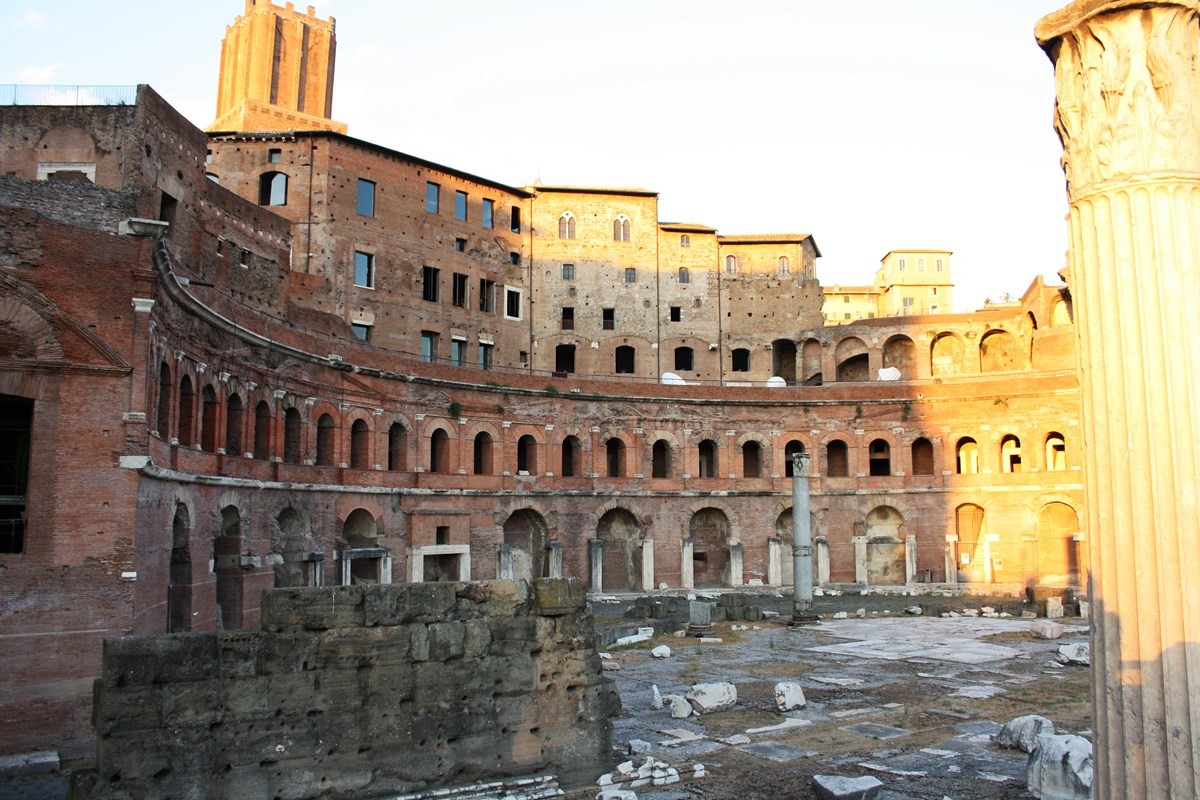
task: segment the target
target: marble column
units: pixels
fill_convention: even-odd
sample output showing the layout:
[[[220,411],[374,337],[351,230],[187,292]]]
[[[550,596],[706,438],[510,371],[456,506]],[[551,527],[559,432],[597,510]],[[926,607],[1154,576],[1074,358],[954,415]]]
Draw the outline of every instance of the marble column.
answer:
[[[1200,594],[1189,587],[1200,566],[1200,358],[1200,96],[1200,0],[1079,0],[1038,22],[1036,36],[1053,61],[1058,95],[1055,123],[1064,147],[1063,165],[1068,182],[1070,240],[1068,278],[1078,341],[1086,511],[1085,531],[1091,558],[1093,713],[1096,738],[1095,796],[1101,798],[1200,797]]]

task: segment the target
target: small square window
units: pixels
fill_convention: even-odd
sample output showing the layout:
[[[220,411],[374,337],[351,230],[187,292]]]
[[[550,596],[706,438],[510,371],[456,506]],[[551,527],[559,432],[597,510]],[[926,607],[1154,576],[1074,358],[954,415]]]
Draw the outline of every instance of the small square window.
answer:
[[[574,264],[562,264],[562,276],[563,280],[575,280],[575,268]]]
[[[426,199],[425,204],[427,213],[439,214],[440,200],[440,188],[439,184],[432,182],[427,182],[426,189]]]
[[[520,253],[516,252],[510,252],[509,256],[510,258],[510,263],[513,265],[520,265],[521,261]]]
[[[371,327],[373,326],[361,323],[352,323],[350,327],[353,333],[359,340],[366,341],[370,341]]]
[[[465,252],[465,249],[467,241],[465,238],[455,238],[455,252]]]
[[[374,255],[359,251],[355,251],[354,256],[354,282],[356,286],[367,288],[373,288],[374,284]]]
[[[368,217],[374,217],[375,213],[375,192],[376,184],[371,181],[363,179],[358,179],[357,203],[356,208],[357,214]]]
[[[494,201],[489,199],[482,200],[481,219],[482,227],[490,229],[494,227]]]
[[[523,302],[522,291],[519,289],[509,287],[505,287],[505,315],[506,319],[518,320],[522,319]]]
[[[528,351],[519,351],[519,363],[524,364],[528,363]]]
[[[465,222],[468,218],[468,196],[466,192],[460,191],[455,191],[455,219]]]
[[[602,311],[602,328],[605,330],[615,330],[615,309],[611,308],[604,308]]]
[[[681,311],[682,311],[681,307],[675,306],[670,306],[670,321],[675,322],[681,321]]]
[[[565,331],[574,330],[574,307],[562,307],[561,312],[561,329]]]
[[[624,275],[624,281],[627,283],[637,283],[637,268],[625,268]]]
[[[211,150],[206,150],[205,165],[211,165],[213,161],[213,155]]]
[[[282,159],[281,154],[281,149],[277,148],[272,148],[268,150],[268,163],[281,163]]]
[[[434,267],[424,266],[422,270],[422,292],[423,300],[431,302],[439,302],[440,277],[440,270]]]

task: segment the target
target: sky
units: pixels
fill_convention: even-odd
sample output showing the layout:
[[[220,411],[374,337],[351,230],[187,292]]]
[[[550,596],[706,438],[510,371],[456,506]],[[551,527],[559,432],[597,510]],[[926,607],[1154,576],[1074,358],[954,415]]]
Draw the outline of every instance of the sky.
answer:
[[[693,0],[530,0],[434,2],[367,0],[326,0],[315,3],[319,17],[336,17],[338,43],[333,114],[355,137],[516,187],[533,183],[633,187],[657,191],[661,221],[703,222],[723,234],[812,233],[821,251],[817,275],[825,285],[870,284],[882,257],[893,248],[952,250],[955,311],[975,310],[988,298],[1018,297],[1039,273],[1053,284],[1065,263],[1067,202],[1058,141],[1052,127],[1053,68],[1032,37],[1037,19],[1067,4],[1065,0]],[[4,0],[0,5],[0,84],[149,84],[198,127],[213,121],[221,39],[227,26],[246,8],[243,0],[172,3],[124,0],[118,5],[70,0]]]

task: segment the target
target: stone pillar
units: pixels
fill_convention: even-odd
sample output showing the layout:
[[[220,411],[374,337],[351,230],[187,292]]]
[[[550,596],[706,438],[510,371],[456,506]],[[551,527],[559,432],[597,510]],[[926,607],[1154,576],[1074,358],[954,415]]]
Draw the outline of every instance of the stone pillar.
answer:
[[[589,559],[591,591],[599,593],[603,591],[603,542],[599,539],[593,539],[589,541]]]
[[[866,536],[854,536],[852,539],[855,561],[855,583],[868,584],[867,558],[868,540]]]
[[[768,540],[768,553],[767,584],[774,586],[782,586],[782,560],[783,542],[781,538],[777,537],[770,537]]]
[[[499,545],[497,552],[497,560],[496,575],[498,579],[505,580],[514,580],[514,570],[512,546],[506,543]]]
[[[681,542],[680,568],[681,578],[681,588],[688,589],[694,588],[694,564],[693,560],[694,546],[693,540],[684,538]]]
[[[824,536],[814,539],[814,551],[816,555],[816,571],[814,577],[814,581],[816,585],[820,586],[828,583],[830,579],[830,559],[828,541]]]
[[[652,592],[655,588],[654,578],[655,574],[654,551],[654,544],[653,540],[645,540],[642,542],[641,577],[641,590],[644,592]]]
[[[560,541],[555,540],[547,543],[547,547],[549,564],[549,578],[563,578],[563,547]]]
[[[905,549],[905,583],[910,584],[916,582],[917,576],[917,539],[915,535],[910,534],[905,537],[904,543]]]
[[[743,546],[740,542],[731,542],[729,546],[729,559],[730,587],[739,587],[743,585],[744,581],[743,573],[744,569]]]
[[[1197,392],[1200,345],[1200,153],[1200,0],[1081,0],[1039,21],[1036,36],[1054,63],[1058,98],[1055,122],[1064,147],[1063,163],[1069,185],[1069,280],[1078,345],[1088,549],[1091,557],[1093,724],[1096,736],[1095,793],[1096,798],[1200,797],[1200,637],[1200,595],[1188,589],[1200,563],[1200,396]]]
[[[958,584],[958,564],[956,552],[958,538],[956,534],[946,534],[945,557],[945,582],[949,584]]]

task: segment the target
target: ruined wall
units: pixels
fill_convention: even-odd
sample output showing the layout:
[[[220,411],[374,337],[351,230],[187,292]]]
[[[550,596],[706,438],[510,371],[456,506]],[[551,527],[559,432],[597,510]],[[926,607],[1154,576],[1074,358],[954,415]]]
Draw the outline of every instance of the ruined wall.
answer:
[[[580,582],[543,580],[533,583],[497,582],[275,590],[265,594],[263,631],[114,638],[105,641],[103,677],[97,683],[94,719],[98,735],[98,780],[92,798],[167,796],[215,798],[352,796],[370,798],[512,776],[553,773],[566,784],[587,783],[610,767],[611,722],[619,701],[602,678],[590,614]]]

